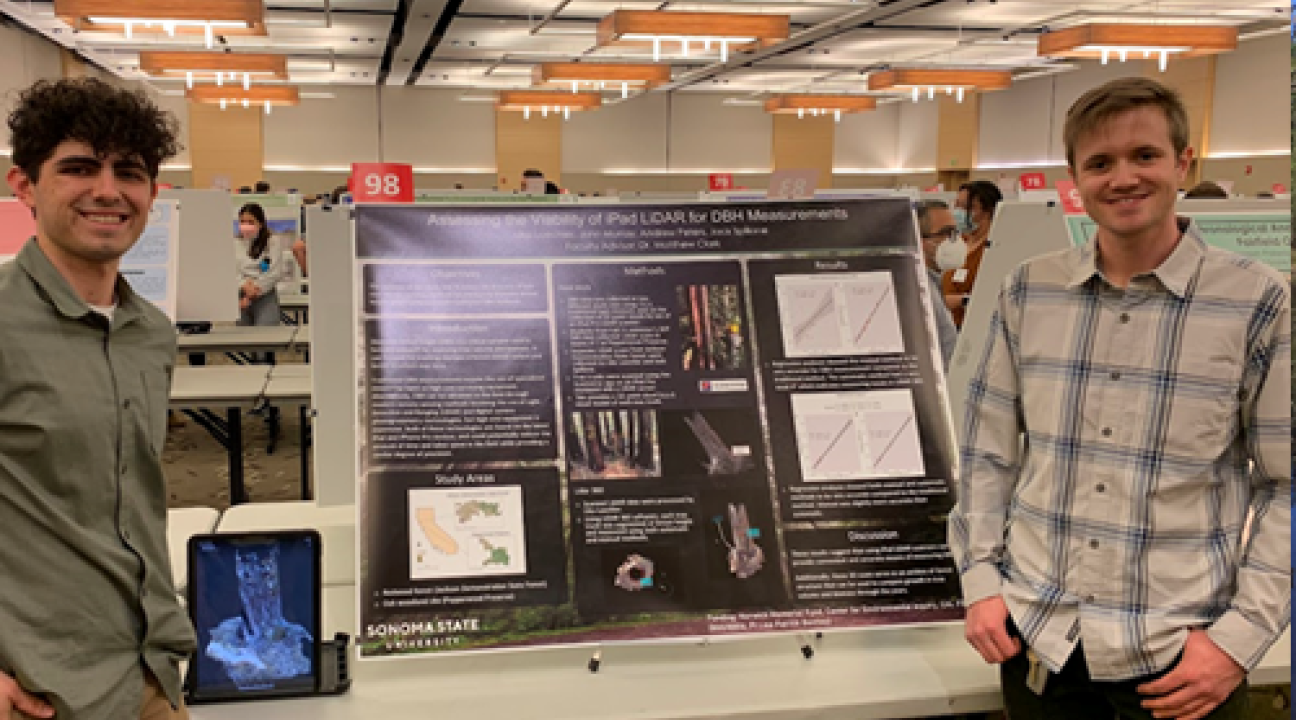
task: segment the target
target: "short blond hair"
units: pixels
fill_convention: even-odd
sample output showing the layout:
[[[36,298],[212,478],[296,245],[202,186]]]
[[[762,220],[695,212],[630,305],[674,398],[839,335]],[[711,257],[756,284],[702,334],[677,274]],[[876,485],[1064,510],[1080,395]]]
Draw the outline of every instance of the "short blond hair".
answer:
[[[1068,166],[1075,171],[1075,147],[1081,136],[1093,130],[1116,115],[1145,106],[1155,107],[1163,110],[1169,126],[1170,137],[1176,156],[1181,155],[1188,148],[1189,124],[1186,110],[1177,92],[1149,78],[1141,77],[1126,77],[1116,79],[1088,91],[1072,104],[1066,115],[1063,133]]]

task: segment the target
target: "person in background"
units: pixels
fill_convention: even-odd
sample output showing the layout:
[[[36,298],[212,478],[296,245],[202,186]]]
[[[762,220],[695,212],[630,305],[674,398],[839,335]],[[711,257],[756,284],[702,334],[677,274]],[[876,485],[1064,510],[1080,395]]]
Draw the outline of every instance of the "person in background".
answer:
[[[949,311],[942,300],[940,271],[936,261],[939,246],[957,236],[957,225],[947,203],[942,200],[933,199],[919,201],[914,204],[922,246],[924,263],[928,276],[928,286],[932,302],[932,308],[945,369],[947,373],[957,341],[957,331]]]
[[[264,180],[259,180],[254,185],[254,190],[255,194],[269,194],[271,191],[271,184]]]
[[[1265,264],[1207,245],[1195,221],[1175,214],[1176,193],[1192,161],[1186,110],[1177,93],[1149,78],[1128,76],[1089,90],[1070,107],[1063,128],[1068,170],[1098,233],[1085,245],[1032,258],[1005,278],[980,365],[968,387],[958,499],[949,519],[949,541],[963,587],[966,638],[987,663],[998,663],[1007,713],[1015,720],[1131,719],[1242,720],[1248,718],[1246,677],[1289,625],[1291,608],[1291,300],[1287,279]]]
[[[1221,186],[1214,182],[1207,180],[1199,183],[1187,191],[1184,195],[1184,199],[1229,199],[1229,193]]]
[[[239,236],[235,242],[235,263],[239,286],[238,290],[240,315],[236,323],[241,326],[276,326],[280,324],[281,311],[276,287],[283,275],[283,251],[270,230],[263,207],[256,203],[246,203],[239,211]]]
[[[957,327],[962,328],[967,305],[978,274],[996,208],[1003,198],[1002,192],[992,181],[978,180],[963,184],[958,192],[954,214],[967,249],[966,258],[961,267],[946,270],[942,277],[942,292],[946,306],[949,310]]]
[[[179,123],[142,93],[117,88],[94,77],[38,82],[21,92],[8,119],[13,166],[6,175],[15,197],[34,212],[36,234],[0,272],[0,717],[69,720],[185,720],[179,664],[195,650],[194,632],[176,593],[167,546],[167,488],[160,457],[165,440],[168,399],[177,349],[175,331],[166,315],[138,295],[119,273],[120,260],[143,234],[156,193],[159,166],[179,151]]]

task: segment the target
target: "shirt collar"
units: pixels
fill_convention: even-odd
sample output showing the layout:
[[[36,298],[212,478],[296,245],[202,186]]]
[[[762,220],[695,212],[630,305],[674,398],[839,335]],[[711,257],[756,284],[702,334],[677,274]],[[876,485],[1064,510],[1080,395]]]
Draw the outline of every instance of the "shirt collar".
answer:
[[[48,258],[33,236],[23,247],[14,259],[14,263],[28,275],[58,312],[69,319],[81,319],[93,313],[90,307],[75,291],[70,284]],[[112,326],[121,327],[144,316],[142,301],[119,272],[115,281],[116,309],[113,316]]]
[[[1180,240],[1169,257],[1152,272],[1172,294],[1182,298],[1206,251],[1206,244],[1201,235],[1198,226],[1188,217],[1177,217],[1176,221],[1181,234]],[[1100,273],[1097,264],[1097,236],[1082,246],[1073,272],[1066,286],[1073,288],[1084,284]]]

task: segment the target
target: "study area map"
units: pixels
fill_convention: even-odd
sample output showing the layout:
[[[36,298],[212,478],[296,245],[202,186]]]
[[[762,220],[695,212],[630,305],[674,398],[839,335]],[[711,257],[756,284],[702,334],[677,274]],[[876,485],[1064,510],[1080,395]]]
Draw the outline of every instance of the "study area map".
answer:
[[[957,577],[944,537],[956,457],[912,208],[905,197],[862,200],[658,205],[456,206],[362,205],[355,209],[357,379],[361,442],[359,449],[360,647],[364,656],[839,630],[872,625],[945,621],[961,617]]]

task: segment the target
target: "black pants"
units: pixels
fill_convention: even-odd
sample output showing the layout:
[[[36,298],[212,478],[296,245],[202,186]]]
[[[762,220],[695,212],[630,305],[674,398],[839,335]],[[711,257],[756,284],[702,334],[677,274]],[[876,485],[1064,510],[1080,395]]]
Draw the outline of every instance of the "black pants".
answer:
[[[1002,665],[1000,671],[1004,702],[1011,720],[1152,720],[1152,713],[1140,705],[1146,697],[1137,692],[1137,687],[1168,674],[1178,663],[1178,659],[1167,669],[1146,677],[1122,681],[1095,681],[1090,678],[1082,647],[1078,645],[1059,674],[1050,674],[1043,695],[1036,695],[1026,684],[1029,662],[1024,651]],[[1248,708],[1247,684],[1244,680],[1225,701],[1207,716],[1208,720],[1247,720]]]

